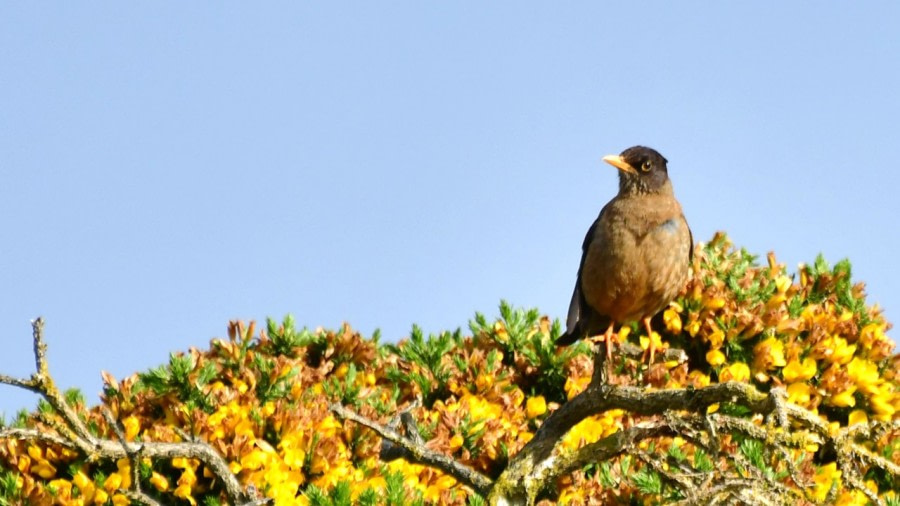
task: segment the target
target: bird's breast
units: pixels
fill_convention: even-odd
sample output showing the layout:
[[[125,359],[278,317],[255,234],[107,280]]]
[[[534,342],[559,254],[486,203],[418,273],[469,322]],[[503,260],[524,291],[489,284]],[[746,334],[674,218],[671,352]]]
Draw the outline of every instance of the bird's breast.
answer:
[[[672,199],[668,202],[649,203],[657,205],[627,206],[614,206],[602,213],[595,229],[595,235],[585,253],[585,260],[582,271],[581,285],[586,302],[596,311],[622,323],[654,315],[673,299],[685,284],[689,273],[690,233],[677,202]]]

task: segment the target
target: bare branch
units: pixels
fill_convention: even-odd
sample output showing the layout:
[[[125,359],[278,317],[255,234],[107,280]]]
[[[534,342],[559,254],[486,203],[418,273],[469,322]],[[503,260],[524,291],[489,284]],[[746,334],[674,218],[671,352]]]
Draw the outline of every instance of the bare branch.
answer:
[[[470,487],[481,495],[486,495],[492,485],[491,480],[480,473],[445,455],[429,449],[420,443],[416,443],[411,439],[403,436],[394,430],[383,426],[356,413],[338,404],[333,404],[328,408],[339,417],[346,420],[350,420],[372,429],[382,437],[405,449],[409,453],[412,460],[440,470]]]
[[[31,441],[39,441],[56,445],[73,450],[79,450],[79,446],[68,439],[52,432],[46,432],[35,429],[13,428],[0,428],[0,439],[11,439]]]
[[[105,419],[116,435],[120,444],[128,456],[131,466],[131,492],[141,501],[148,505],[153,506],[152,504],[145,502],[140,498],[145,497],[140,487],[140,445],[131,445],[127,440],[126,435],[108,407],[104,405],[101,411]],[[151,498],[146,498],[154,502]]]
[[[130,489],[122,492],[127,497],[132,501],[145,506],[163,506],[159,502],[139,490]]]

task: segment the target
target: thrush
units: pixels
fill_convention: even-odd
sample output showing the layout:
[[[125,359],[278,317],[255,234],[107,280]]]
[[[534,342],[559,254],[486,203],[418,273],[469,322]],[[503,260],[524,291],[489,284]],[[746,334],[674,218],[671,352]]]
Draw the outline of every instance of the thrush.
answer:
[[[634,146],[615,156],[607,156],[602,159],[619,170],[619,190],[617,195],[605,205],[587,233],[582,246],[583,253],[568,313],[566,331],[556,342],[560,345],[570,344],[581,338],[602,334],[608,358],[611,352],[614,325],[641,321],[646,329],[650,344],[648,349],[651,364],[655,356],[650,319],[671,302],[687,282],[693,250],[692,235],[667,173],[667,160],[658,152],[648,147]]]

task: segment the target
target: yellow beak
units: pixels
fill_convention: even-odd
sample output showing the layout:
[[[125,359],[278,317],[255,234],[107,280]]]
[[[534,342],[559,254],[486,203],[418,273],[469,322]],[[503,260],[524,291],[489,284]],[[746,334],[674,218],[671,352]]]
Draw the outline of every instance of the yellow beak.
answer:
[[[603,157],[603,161],[604,161],[612,165],[621,171],[633,174],[638,174],[638,172],[635,168],[625,161],[623,157],[619,155],[610,155]]]

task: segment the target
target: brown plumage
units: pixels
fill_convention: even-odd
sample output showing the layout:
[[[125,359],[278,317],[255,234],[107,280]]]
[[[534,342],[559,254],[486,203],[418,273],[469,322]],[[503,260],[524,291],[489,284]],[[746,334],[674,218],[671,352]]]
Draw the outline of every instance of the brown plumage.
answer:
[[[687,282],[693,249],[692,236],[667,174],[667,160],[655,150],[640,145],[624,150],[619,156],[608,156],[603,159],[620,170],[619,192],[602,210],[585,237],[582,257],[568,315],[566,332],[556,342],[561,345],[570,344],[581,338],[603,334],[610,354],[614,325],[641,320],[650,335],[650,319],[672,301]],[[654,351],[651,343],[650,358],[652,363]]]

